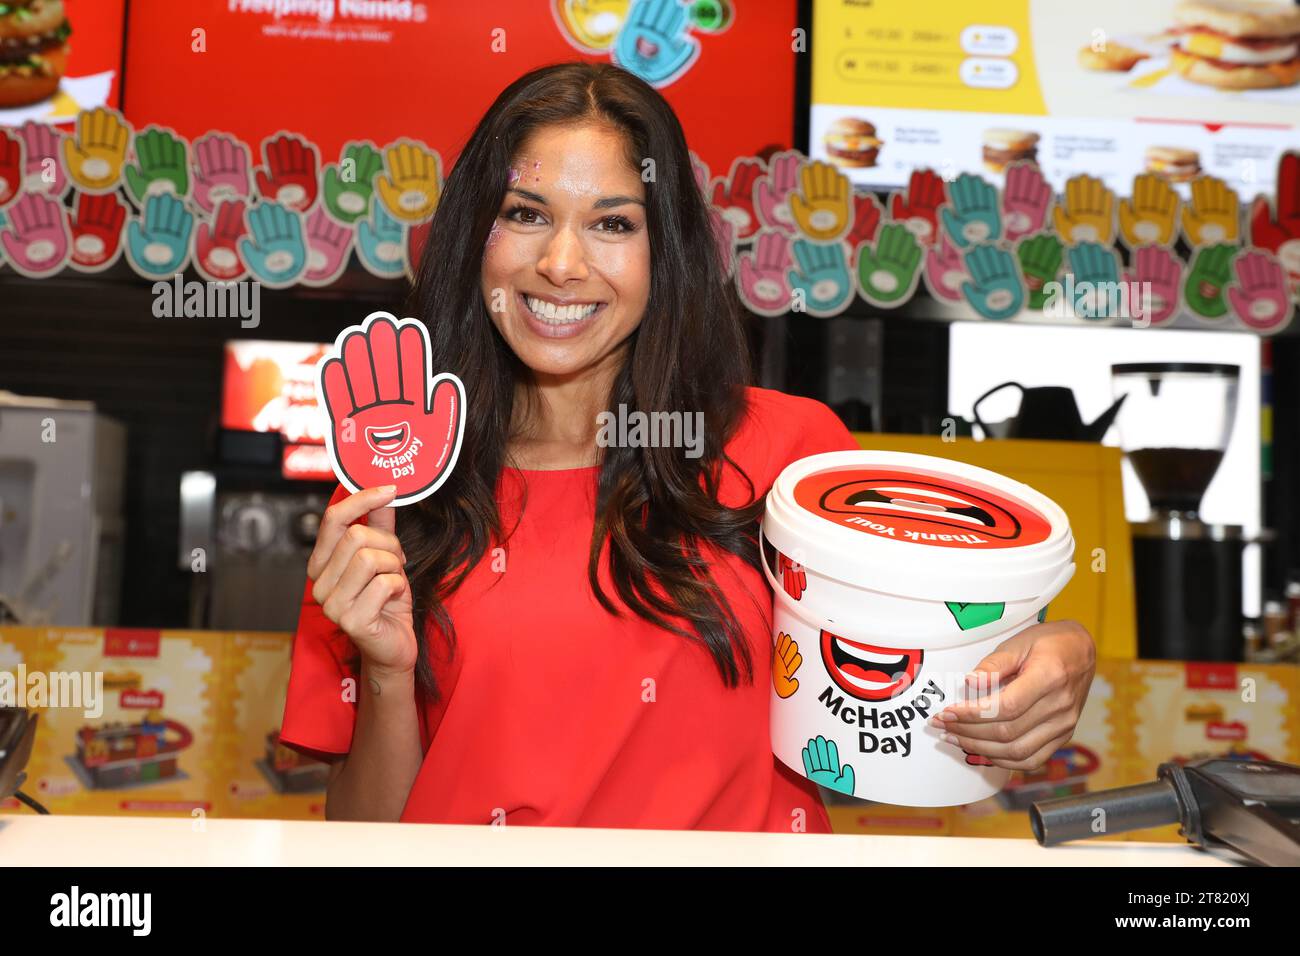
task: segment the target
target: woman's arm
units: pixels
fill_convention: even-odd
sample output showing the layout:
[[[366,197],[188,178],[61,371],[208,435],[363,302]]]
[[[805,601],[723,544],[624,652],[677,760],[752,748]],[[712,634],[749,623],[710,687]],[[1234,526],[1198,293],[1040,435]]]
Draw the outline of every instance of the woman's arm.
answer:
[[[357,716],[348,753],[331,765],[325,813],[328,819],[398,821],[423,758],[413,679],[417,657],[410,586],[404,570],[405,556],[395,532],[395,513],[389,505],[396,494],[395,486],[362,490],[333,504],[326,510],[307,569],[312,585],[311,593],[326,618],[346,633],[362,657],[356,696]]]
[[[423,759],[415,700],[414,671],[390,672],[363,661],[358,690],[358,714],[350,751],[331,766],[327,792],[326,819],[388,822],[398,820]]]

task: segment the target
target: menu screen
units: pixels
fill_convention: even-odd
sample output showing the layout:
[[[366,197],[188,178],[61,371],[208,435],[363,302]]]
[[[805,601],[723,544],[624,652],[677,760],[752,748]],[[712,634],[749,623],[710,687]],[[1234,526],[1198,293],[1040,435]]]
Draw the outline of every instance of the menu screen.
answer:
[[[1300,7],[1284,0],[1228,3],[1205,0],[1096,0],[1074,5],[1055,0],[926,0],[814,0],[809,156],[835,162],[856,185],[884,189],[904,186],[912,169],[929,166],[949,178],[964,172],[982,172],[998,182],[1009,162],[1034,161],[1058,190],[1071,175],[1089,173],[1124,194],[1137,173],[1158,173],[1186,194],[1188,182],[1203,173],[1221,178],[1245,199],[1271,192],[1279,155],[1300,140]]]

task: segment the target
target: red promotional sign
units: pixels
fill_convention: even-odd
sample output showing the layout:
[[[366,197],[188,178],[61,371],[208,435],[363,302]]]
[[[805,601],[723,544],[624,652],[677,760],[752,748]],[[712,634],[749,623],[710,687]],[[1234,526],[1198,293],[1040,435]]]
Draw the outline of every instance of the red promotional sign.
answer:
[[[288,127],[316,142],[325,161],[335,161],[345,141],[367,139],[381,145],[402,137],[416,138],[440,152],[449,167],[475,124],[503,88],[530,68],[571,60],[618,61],[618,41],[596,37],[577,22],[574,0],[512,0],[486,4],[449,4],[393,0],[136,0],[130,6],[126,69],[126,114],[137,129],[157,123],[193,140],[212,129],[226,130],[252,145]],[[702,5],[680,8],[686,16],[677,32],[683,55],[661,89],[683,123],[689,144],[716,174],[722,174],[736,154],[757,153],[768,145],[792,145],[795,3],[713,5],[739,8],[723,22],[706,23]],[[678,5],[674,0],[601,3],[606,13],[627,18]],[[624,57],[676,54],[645,40],[625,48]]]
[[[149,691],[123,690],[120,696],[120,706],[125,709],[136,709],[157,710],[164,707],[164,696],[162,692],[154,690]]]
[[[104,631],[104,656],[109,657],[158,657],[161,637],[159,630],[110,628]]]
[[[221,424],[224,429],[279,433],[284,437],[283,476],[292,479],[331,481],[334,476],[324,444],[327,419],[316,398],[316,363],[325,354],[326,346],[318,344],[248,340],[227,343],[226,350]]]

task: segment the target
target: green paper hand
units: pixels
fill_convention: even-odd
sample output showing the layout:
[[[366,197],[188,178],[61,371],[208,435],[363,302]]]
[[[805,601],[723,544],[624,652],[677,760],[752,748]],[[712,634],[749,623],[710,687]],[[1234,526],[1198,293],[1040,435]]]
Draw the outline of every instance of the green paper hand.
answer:
[[[1206,318],[1221,318],[1227,313],[1228,305],[1225,289],[1231,278],[1231,264],[1239,250],[1235,245],[1225,243],[1198,249],[1184,284],[1184,296],[1186,304],[1197,315]]]
[[[1029,308],[1041,311],[1048,296],[1044,289],[1045,284],[1058,279],[1063,260],[1063,244],[1054,233],[1042,233],[1022,241],[1017,247],[1016,252],[1029,292],[1028,300]]]
[[[858,278],[863,297],[874,305],[891,306],[909,299],[915,288],[923,258],[921,248],[914,234],[901,223],[890,223],[883,227],[875,244],[864,243],[859,250],[858,267]]]
[[[819,736],[808,741],[808,745],[801,752],[806,775],[812,781],[822,786],[850,796],[853,795],[855,784],[855,772],[849,764],[841,765],[836,742]]]
[[[323,191],[327,210],[341,223],[350,225],[367,214],[374,189],[374,179],[383,169],[383,157],[372,144],[364,142],[350,142],[345,146],[340,163],[327,165],[323,178]]]
[[[129,191],[137,204],[143,206],[149,196],[170,193],[182,198],[187,196],[189,185],[186,143],[169,131],[155,127],[151,127],[135,137],[134,148],[137,163],[126,167],[124,172]]]

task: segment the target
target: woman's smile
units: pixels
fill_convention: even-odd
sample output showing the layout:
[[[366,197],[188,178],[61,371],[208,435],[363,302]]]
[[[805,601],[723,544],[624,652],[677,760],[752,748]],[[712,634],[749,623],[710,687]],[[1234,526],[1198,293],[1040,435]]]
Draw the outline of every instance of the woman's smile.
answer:
[[[549,338],[570,338],[581,334],[595,323],[604,310],[606,303],[597,301],[562,300],[525,293],[516,293],[516,303],[529,329],[536,334]]]

